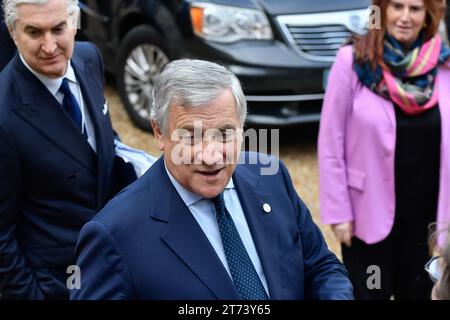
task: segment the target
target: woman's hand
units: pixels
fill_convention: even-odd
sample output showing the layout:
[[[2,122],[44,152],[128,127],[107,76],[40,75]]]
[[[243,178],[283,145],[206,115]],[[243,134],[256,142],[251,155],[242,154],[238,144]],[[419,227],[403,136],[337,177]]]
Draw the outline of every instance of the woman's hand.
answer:
[[[332,230],[337,239],[342,243],[343,243],[348,246],[351,246],[351,240],[353,233],[353,222],[349,221],[351,222],[347,222],[336,224],[331,225]]]

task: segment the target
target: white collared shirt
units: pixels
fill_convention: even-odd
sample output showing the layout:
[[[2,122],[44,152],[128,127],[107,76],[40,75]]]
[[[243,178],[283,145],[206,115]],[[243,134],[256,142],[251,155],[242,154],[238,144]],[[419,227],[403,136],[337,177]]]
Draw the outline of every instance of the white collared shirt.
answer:
[[[229,275],[232,280],[231,272],[229,268],[224,249],[215,212],[214,205],[210,199],[206,199],[185,189],[170,173],[165,164],[165,168],[170,180],[185,204],[188,208],[202,229]],[[268,296],[270,297],[267,283],[260,259],[257,252],[250,230],[237,193],[232,178],[231,178],[223,193],[226,207],[232,218],[239,234],[250,258],[261,281]]]
[[[69,59],[65,75],[59,78],[51,78],[41,74],[32,69],[27,63],[21,54],[19,54],[22,61],[26,68],[38,78],[62,106],[64,95],[59,90],[61,86],[63,79],[66,78],[68,79],[70,90],[71,90],[81,109],[82,119],[82,133],[86,130],[87,137],[88,142],[94,151],[96,152],[96,147],[95,132],[92,120],[89,113],[86,108],[82,95],[80,86],[76,78],[75,73]]]

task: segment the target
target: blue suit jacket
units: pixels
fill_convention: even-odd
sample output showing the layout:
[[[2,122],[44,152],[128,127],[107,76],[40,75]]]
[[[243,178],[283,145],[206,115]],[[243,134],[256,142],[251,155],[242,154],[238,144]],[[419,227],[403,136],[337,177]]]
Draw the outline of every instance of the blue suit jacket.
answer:
[[[119,179],[122,163],[114,156],[114,134],[108,112],[103,114],[104,101],[103,88],[103,67],[99,53],[92,44],[77,42],[71,62],[80,85],[85,102],[94,124],[96,136],[97,155],[92,149],[77,127],[51,93],[23,64],[17,54],[0,75],[0,176],[2,180],[0,186],[0,290],[3,298],[39,299],[44,298],[69,298],[69,292],[66,286],[66,268],[75,263],[74,251],[80,228],[95,215],[127,182]]]
[[[160,158],[144,176],[124,190],[82,229],[77,247],[77,264],[81,269],[81,289],[71,291],[71,299],[240,299],[232,281],[202,230],[172,185],[164,168],[163,158]],[[328,250],[321,232],[313,222],[310,213],[295,191],[286,168],[282,163],[277,174],[272,176],[263,176],[259,174],[262,165],[238,165],[233,175],[234,182],[266,276],[271,299],[352,299],[352,287],[348,279],[346,270],[333,253]],[[268,214],[263,209],[263,203],[269,203],[272,209]]]

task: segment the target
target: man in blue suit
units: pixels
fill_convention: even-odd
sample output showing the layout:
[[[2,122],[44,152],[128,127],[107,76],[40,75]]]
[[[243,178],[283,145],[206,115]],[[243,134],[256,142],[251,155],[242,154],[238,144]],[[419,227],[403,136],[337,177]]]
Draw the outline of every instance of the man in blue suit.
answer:
[[[0,2],[0,73],[14,55],[16,48],[10,36],[7,28],[5,22],[4,24],[2,5]]]
[[[77,0],[29,0],[19,5],[17,0],[3,0],[5,17],[19,52],[0,74],[0,290],[2,299],[64,299],[69,297],[68,278],[76,275],[74,250],[80,229],[88,221],[123,187],[134,178],[126,172],[126,166],[114,154],[114,134],[103,94],[103,66],[98,50],[91,44],[74,42],[78,11]]]
[[[243,153],[237,165],[242,139],[242,130],[246,116],[246,102],[239,82],[233,74],[223,67],[210,62],[184,59],[171,62],[163,71],[154,88],[154,102],[152,110],[152,124],[159,148],[165,153],[142,177],[119,194],[82,229],[77,247],[77,263],[81,271],[80,289],[71,291],[71,299],[247,299],[253,300],[276,299],[352,299],[352,289],[345,268],[327,247],[319,228],[315,225],[307,208],[297,194],[285,166],[272,157],[254,153]]]

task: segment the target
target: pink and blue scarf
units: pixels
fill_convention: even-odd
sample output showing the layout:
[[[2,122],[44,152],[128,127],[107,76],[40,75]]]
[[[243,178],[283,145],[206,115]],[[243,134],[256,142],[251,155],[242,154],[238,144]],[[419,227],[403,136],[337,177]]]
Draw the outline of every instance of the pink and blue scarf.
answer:
[[[436,35],[428,41],[424,42],[422,33],[407,53],[404,52],[401,45],[391,36],[387,35],[384,41],[384,49],[383,58],[386,68],[379,65],[373,70],[368,62],[360,64],[355,63],[354,67],[360,81],[362,83],[380,96],[390,100],[400,107],[403,112],[412,115],[419,114],[437,105],[438,101],[438,85],[437,68],[441,65],[445,65],[450,68],[450,49],[443,44],[439,35]]]

